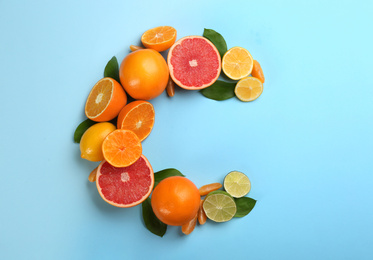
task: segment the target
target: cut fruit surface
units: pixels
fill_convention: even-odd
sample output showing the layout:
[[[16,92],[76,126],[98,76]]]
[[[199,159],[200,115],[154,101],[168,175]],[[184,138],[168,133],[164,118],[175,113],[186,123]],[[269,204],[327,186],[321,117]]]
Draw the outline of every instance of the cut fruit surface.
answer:
[[[203,203],[203,208],[207,217],[212,220],[216,222],[224,222],[228,221],[233,218],[237,210],[237,208],[234,199],[227,193],[223,191],[214,191],[209,194],[205,199]]]
[[[224,180],[224,188],[232,197],[239,198],[244,196],[248,194],[251,188],[251,183],[249,179],[244,173],[237,171],[233,171],[228,174],[227,175]]]
[[[219,76],[221,71],[221,58],[217,49],[210,41],[203,37],[199,36],[188,36],[177,41],[171,48],[168,54],[168,64],[170,72],[170,75],[175,83],[182,88],[190,90],[201,89],[205,88],[213,84]]]
[[[99,193],[104,200],[113,206],[126,208],[136,206],[145,200],[150,194],[154,185],[154,175],[153,170],[149,162],[143,154],[135,163],[127,167],[114,167],[106,161],[102,161],[98,167],[96,177],[96,185]]]
[[[125,92],[121,85],[115,80],[111,78],[106,77],[98,81],[93,87],[88,96],[85,106],[85,113],[88,118],[94,121],[98,122],[109,121],[116,117],[122,108],[126,105],[127,101],[127,97]]]
[[[233,47],[226,52],[223,57],[222,62],[222,68],[225,75],[231,79],[238,80],[243,78],[249,76],[252,71],[253,67],[253,59],[249,51],[241,47]]]
[[[142,153],[142,148],[140,140],[135,133],[129,130],[117,129],[108,135],[104,140],[102,144],[102,149],[105,160],[115,167],[126,167],[131,165],[137,161],[140,157]]]
[[[254,77],[248,77],[240,80],[236,85],[234,92],[238,99],[245,102],[252,101],[256,99],[262,94],[263,90],[263,83],[258,79]]]
[[[138,137],[142,141],[149,135],[152,129],[154,124],[155,114],[154,108],[152,104],[146,101],[137,100],[139,101],[134,101],[126,105],[121,111],[118,116],[117,123],[117,128],[120,129],[130,130],[134,132]]]
[[[142,35],[141,40],[143,45],[147,48],[153,49],[159,52],[165,51],[166,50],[170,48],[174,43],[176,39],[177,33],[176,29],[170,26],[160,26],[148,30]]]

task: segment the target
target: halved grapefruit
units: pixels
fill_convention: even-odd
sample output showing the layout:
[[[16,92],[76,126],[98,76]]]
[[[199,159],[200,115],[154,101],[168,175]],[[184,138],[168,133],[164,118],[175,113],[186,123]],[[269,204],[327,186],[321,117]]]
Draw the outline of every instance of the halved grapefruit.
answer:
[[[206,38],[199,36],[187,36],[177,41],[170,49],[168,55],[168,63],[171,79],[179,86],[185,89],[192,90],[203,89],[213,84],[219,77],[221,70],[221,57],[216,47]]]
[[[96,180],[97,189],[102,198],[108,203],[117,207],[126,208],[135,206],[141,203],[150,195],[154,185],[154,172],[149,162],[143,154],[135,163],[127,167],[118,168],[111,165],[107,162],[105,160],[101,162],[97,169]]]

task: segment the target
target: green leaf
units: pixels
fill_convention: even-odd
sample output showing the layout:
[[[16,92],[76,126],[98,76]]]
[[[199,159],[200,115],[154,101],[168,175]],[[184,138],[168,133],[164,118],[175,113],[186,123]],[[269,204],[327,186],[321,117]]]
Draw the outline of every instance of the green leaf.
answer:
[[[154,234],[161,237],[165,234],[167,229],[167,225],[162,222],[157,218],[152,209],[151,204],[150,198],[148,197],[142,204],[142,213],[144,222],[147,229]]]
[[[235,82],[232,83],[219,80],[218,80],[210,86],[199,91],[207,98],[219,101],[225,100],[234,97],[235,95],[234,91],[236,84]]]
[[[74,133],[74,142],[76,143],[80,143],[81,138],[84,133],[88,128],[96,123],[96,122],[93,121],[89,119],[86,119],[86,120],[79,124]]]
[[[169,169],[166,169],[159,171],[154,174],[155,181],[154,184],[154,188],[157,184],[158,185],[159,182],[168,177],[175,176],[179,176],[186,177],[181,172],[176,169],[172,168],[167,168]]]
[[[227,45],[225,40],[221,34],[211,29],[206,29],[205,27],[203,34],[203,36],[212,42],[218,50],[221,57],[222,59],[223,57],[223,56],[227,51]]]
[[[119,82],[120,82],[119,75],[119,67],[117,59],[114,55],[112,58],[107,64],[104,71],[104,77],[109,77],[114,79]]]
[[[243,217],[250,213],[250,212],[254,207],[256,203],[256,200],[253,199],[248,197],[243,197],[239,198],[236,198],[235,200],[237,208],[237,211],[234,217]]]

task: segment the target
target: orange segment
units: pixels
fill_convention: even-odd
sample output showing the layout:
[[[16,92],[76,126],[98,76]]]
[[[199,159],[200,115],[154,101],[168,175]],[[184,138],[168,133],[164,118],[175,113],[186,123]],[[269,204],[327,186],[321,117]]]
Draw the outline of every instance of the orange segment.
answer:
[[[149,135],[152,129],[154,124],[155,114],[154,108],[152,104],[146,101],[139,100],[130,103],[124,107],[118,115],[117,126],[118,129],[124,129],[133,131],[138,137],[142,141]]]
[[[94,121],[99,122],[109,121],[116,117],[120,111],[125,105],[127,102],[127,97],[125,92],[121,85],[115,80],[111,78],[106,77],[98,81],[93,87],[87,99],[85,107],[85,113],[88,118]]]
[[[241,47],[233,47],[224,54],[222,61],[222,68],[226,76],[234,80],[238,80],[243,78],[249,76],[252,71],[253,67],[253,59],[249,51]]]
[[[126,167],[131,165],[137,161],[140,157],[142,153],[142,148],[141,143],[139,139],[136,134],[129,130],[117,129],[108,135],[104,140],[102,145],[102,149],[105,160],[113,166],[118,167]]]
[[[166,50],[170,48],[174,43],[176,39],[177,34],[176,29],[170,26],[160,26],[148,30],[142,35],[141,40],[144,46],[147,48],[153,49],[159,52],[165,51]]]
[[[249,77],[242,79],[236,84],[235,91],[236,96],[242,101],[252,101],[256,99],[262,94],[263,90],[263,86],[262,82],[258,79],[254,77]]]
[[[256,78],[257,78],[263,83],[265,82],[265,78],[263,72],[263,71],[260,64],[257,60],[254,60],[253,65],[253,67],[251,75]]]

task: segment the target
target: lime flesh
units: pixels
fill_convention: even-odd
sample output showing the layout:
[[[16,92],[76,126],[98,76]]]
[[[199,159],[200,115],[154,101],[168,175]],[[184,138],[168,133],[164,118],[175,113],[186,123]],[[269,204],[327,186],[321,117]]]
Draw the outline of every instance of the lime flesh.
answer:
[[[203,204],[203,208],[208,218],[216,222],[224,222],[228,221],[233,218],[237,210],[237,208],[233,198],[227,194],[221,193],[216,193],[207,196]]]
[[[248,194],[251,188],[251,183],[249,179],[244,173],[237,171],[232,171],[225,177],[224,182],[224,188],[232,197],[239,198],[244,196]]]

